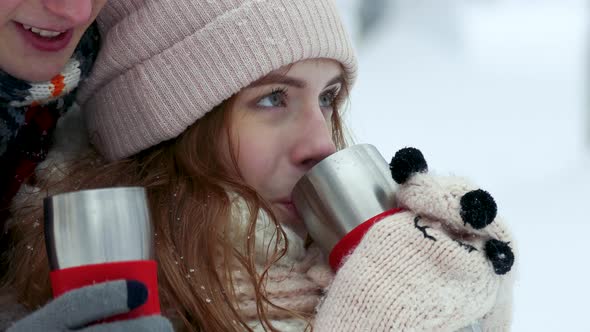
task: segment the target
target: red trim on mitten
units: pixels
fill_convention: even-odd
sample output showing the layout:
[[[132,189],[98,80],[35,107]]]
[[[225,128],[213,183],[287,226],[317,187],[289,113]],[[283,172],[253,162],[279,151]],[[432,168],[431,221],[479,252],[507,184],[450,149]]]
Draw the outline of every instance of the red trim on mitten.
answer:
[[[126,314],[116,316],[107,321],[128,319],[143,316],[158,314],[160,313],[160,306],[158,293],[157,270],[157,263],[152,260],[139,260],[137,261],[129,261],[87,265],[52,271],[50,276],[54,297],[57,297],[68,291],[102,282],[118,280],[134,280],[142,282],[148,290],[148,298],[144,304]]]
[[[402,208],[394,208],[375,216],[360,224],[343,237],[333,248],[329,256],[329,263],[333,270],[333,271],[337,271],[343,259],[354,250],[371,227],[384,218],[402,211]]]

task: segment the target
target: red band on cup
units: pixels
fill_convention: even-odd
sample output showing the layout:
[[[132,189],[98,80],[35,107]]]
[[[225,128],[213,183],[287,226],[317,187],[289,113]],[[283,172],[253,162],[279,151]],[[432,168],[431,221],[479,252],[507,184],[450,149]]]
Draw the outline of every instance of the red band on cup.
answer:
[[[350,254],[358,245],[364,236],[372,226],[384,218],[404,210],[401,208],[394,208],[377,215],[362,223],[356,227],[342,238],[333,248],[329,256],[329,263],[333,271],[337,271],[344,257]]]
[[[158,293],[157,270],[157,263],[152,260],[141,260],[139,261],[129,261],[87,265],[52,271],[50,276],[54,297],[58,297],[68,291],[102,282],[118,280],[134,280],[142,282],[148,290],[148,297],[146,303],[128,313],[116,316],[107,321],[129,319],[144,316],[158,314],[160,313],[160,306]]]

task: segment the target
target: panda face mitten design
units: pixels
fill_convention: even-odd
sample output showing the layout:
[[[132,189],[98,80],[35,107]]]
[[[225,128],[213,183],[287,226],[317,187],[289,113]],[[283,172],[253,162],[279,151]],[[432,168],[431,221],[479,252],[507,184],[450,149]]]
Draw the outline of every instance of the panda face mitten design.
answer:
[[[461,178],[429,175],[427,164],[419,150],[407,147],[397,152],[390,165],[394,180],[401,185],[396,195],[398,204],[403,210],[381,220],[371,227],[354,250],[343,261],[318,310],[314,329],[320,331],[456,331],[478,321],[482,331],[509,331],[511,322],[514,251],[514,243],[503,222],[497,216],[497,206],[491,195]]]

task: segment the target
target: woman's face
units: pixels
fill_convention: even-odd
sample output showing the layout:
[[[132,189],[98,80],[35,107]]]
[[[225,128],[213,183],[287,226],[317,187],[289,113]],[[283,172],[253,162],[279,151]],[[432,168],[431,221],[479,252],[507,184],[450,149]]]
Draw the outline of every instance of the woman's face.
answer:
[[[107,0],[0,0],[0,69],[15,77],[29,81],[44,81],[49,80],[61,71],[71,56],[87,27],[92,23]]]
[[[237,158],[239,170],[246,183],[251,186],[264,198],[270,202],[281,223],[285,224],[302,235],[305,229],[293,205],[291,195],[295,184],[309,169],[323,159],[336,151],[332,136],[332,128],[331,117],[333,113],[335,101],[342,91],[343,83],[343,74],[340,64],[336,61],[324,59],[313,59],[299,62],[274,72],[244,88],[236,96],[232,105],[230,132],[233,152]]]

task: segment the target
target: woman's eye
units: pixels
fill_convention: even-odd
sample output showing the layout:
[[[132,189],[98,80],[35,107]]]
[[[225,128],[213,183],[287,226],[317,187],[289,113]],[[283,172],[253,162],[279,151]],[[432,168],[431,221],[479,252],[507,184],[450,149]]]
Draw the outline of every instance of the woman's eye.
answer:
[[[257,106],[266,107],[282,107],[286,106],[286,91],[281,89],[282,90],[275,90],[270,94],[266,96],[263,97],[258,101]]]
[[[319,99],[320,107],[325,108],[333,107],[335,101],[337,97],[337,91],[331,90],[330,90],[321,95]]]

